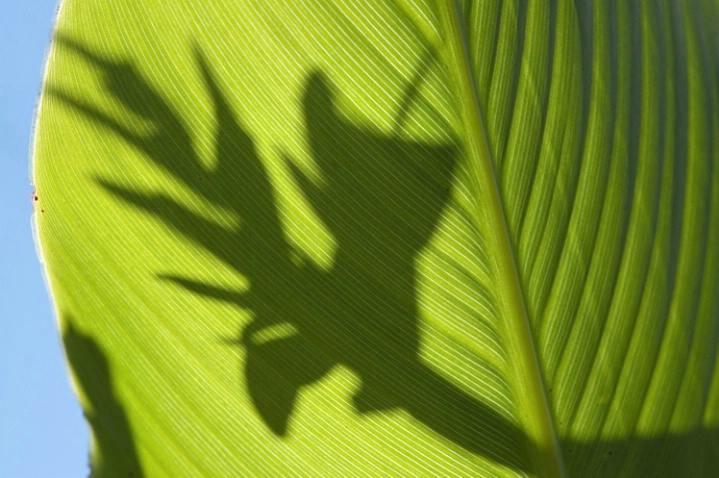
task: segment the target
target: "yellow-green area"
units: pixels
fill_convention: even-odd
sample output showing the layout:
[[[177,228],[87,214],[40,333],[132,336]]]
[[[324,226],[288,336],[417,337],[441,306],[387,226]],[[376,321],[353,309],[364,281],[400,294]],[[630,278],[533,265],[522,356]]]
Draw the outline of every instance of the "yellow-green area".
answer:
[[[719,467],[719,10],[716,0],[585,1],[581,0],[310,0],[299,2],[188,0],[64,0],[59,12],[38,114],[33,155],[38,237],[77,391],[93,432],[93,477],[707,477]]]

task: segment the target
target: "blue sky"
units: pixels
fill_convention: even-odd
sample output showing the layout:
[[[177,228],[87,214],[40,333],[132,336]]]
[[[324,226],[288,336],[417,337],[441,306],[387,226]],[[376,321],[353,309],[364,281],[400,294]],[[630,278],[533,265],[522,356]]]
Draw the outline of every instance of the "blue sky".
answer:
[[[29,177],[28,152],[35,104],[41,81],[57,0],[0,0],[0,164],[2,168],[0,175],[0,478],[76,478],[88,475],[88,435],[81,411],[73,395],[51,306],[34,246],[31,225],[32,206],[31,202],[32,188]]]

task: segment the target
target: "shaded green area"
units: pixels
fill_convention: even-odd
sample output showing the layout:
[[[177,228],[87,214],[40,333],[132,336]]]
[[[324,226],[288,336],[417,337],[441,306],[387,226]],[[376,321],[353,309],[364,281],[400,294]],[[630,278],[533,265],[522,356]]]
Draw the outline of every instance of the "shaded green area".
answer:
[[[452,145],[431,145],[381,135],[357,126],[337,115],[331,81],[318,71],[307,77],[303,103],[310,147],[326,183],[319,187],[295,169],[295,177],[314,208],[335,237],[339,248],[332,269],[325,272],[308,261],[299,266],[292,261],[292,249],[285,239],[270,179],[251,139],[234,114],[199,50],[196,56],[212,99],[218,127],[216,169],[208,174],[194,154],[189,133],[165,99],[131,65],[102,58],[68,39],[59,39],[102,69],[108,90],[131,111],[160,125],[156,134],[146,137],[137,135],[98,110],[83,106],[85,114],[111,127],[155,163],[214,204],[233,210],[243,221],[240,230],[227,229],[197,215],[167,196],[137,193],[100,178],[102,185],[118,198],[152,214],[222,260],[250,281],[250,291],[240,294],[182,277],[159,275],[194,292],[250,309],[256,318],[242,332],[239,344],[246,348],[245,379],[254,406],[269,428],[280,437],[288,433],[290,418],[300,390],[320,380],[334,367],[342,364],[355,372],[363,383],[353,402],[359,414],[402,408],[436,432],[474,453],[485,454],[504,465],[522,469],[527,436],[486,404],[480,402],[420,361],[415,259],[430,237],[447,202],[459,151]],[[292,335],[262,341],[262,332],[281,325],[290,325]],[[407,108],[418,85],[409,85],[404,103]],[[51,94],[67,99],[60,90]]]
[[[113,387],[112,371],[106,355],[93,338],[80,332],[74,327],[72,318],[66,318],[67,328],[63,336],[66,352],[76,379],[89,406],[85,408],[85,417],[93,431],[94,441],[93,461],[91,466],[93,478],[111,477],[140,478],[144,476],[137,454],[131,426],[121,403],[116,396]]]

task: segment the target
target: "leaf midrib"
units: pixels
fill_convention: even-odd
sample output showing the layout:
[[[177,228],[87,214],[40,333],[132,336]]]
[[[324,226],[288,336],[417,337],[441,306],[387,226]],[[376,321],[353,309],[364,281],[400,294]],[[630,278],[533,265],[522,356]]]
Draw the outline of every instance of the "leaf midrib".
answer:
[[[462,27],[462,14],[457,0],[445,0],[440,11],[448,50],[446,56],[448,71],[458,99],[459,111],[465,141],[464,145],[469,168],[470,190],[473,197],[482,201],[481,208],[478,203],[470,212],[475,226],[478,230],[494,232],[486,236],[492,270],[497,280],[497,303],[500,315],[506,322],[505,327],[509,354],[516,360],[509,369],[514,371],[513,381],[517,402],[518,417],[530,440],[530,473],[546,477],[567,477],[557,435],[542,375],[516,262],[482,113],[472,67],[466,34]]]

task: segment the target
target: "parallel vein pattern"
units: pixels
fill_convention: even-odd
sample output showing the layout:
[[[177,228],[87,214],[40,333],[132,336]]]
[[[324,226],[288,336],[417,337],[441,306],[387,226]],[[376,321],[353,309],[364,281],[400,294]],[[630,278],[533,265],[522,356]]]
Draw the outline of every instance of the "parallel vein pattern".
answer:
[[[719,110],[716,100],[716,33],[710,30],[717,7],[709,2],[555,2],[514,3],[468,2],[467,9],[474,48],[475,70],[507,213],[546,378],[570,470],[582,476],[702,476],[707,457],[716,452],[719,438],[701,414],[718,406],[708,393],[716,368],[719,286],[717,279],[716,245],[711,239],[716,233],[716,139],[712,134]],[[498,14],[513,38],[505,41],[511,63],[487,62],[487,51],[498,51],[494,19]],[[582,450],[575,441],[608,441]],[[619,448],[610,442],[631,436],[630,445]]]
[[[78,390],[94,432],[93,476],[461,476],[704,477],[715,471],[719,454],[719,63],[719,7],[715,0],[592,1],[588,0],[400,0],[272,2],[257,1],[65,0],[61,9],[42,98],[34,153],[40,242]]]

